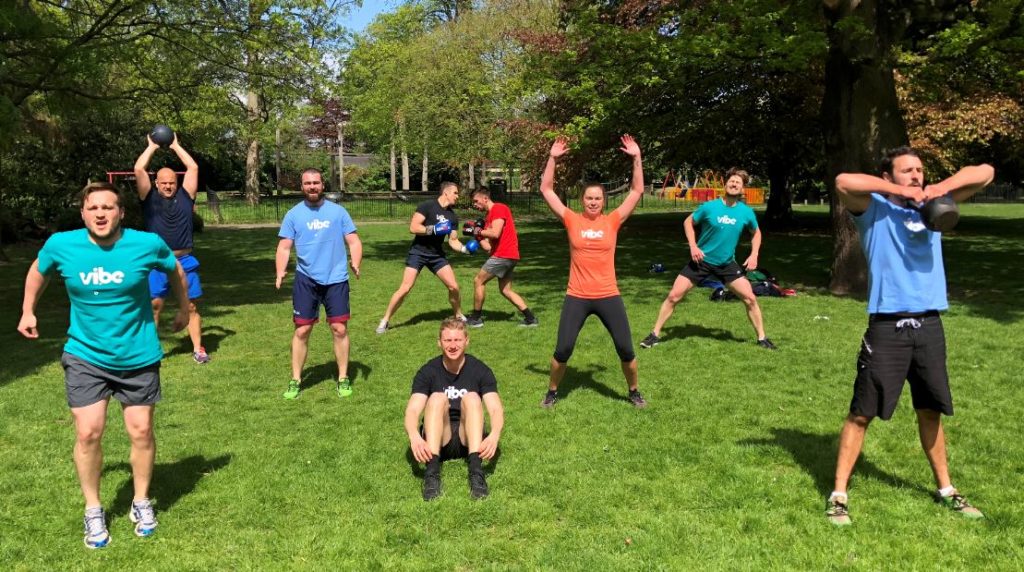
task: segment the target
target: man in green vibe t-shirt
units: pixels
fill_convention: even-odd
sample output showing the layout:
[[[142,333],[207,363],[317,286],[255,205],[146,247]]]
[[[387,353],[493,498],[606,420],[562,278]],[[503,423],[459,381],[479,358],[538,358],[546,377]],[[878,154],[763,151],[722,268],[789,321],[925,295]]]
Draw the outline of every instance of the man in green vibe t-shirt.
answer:
[[[64,282],[71,305],[68,337],[61,360],[65,373],[66,396],[75,422],[76,438],[73,455],[85,502],[85,545],[90,548],[102,548],[111,542],[99,495],[102,466],[102,440],[110,396],[122,403],[124,422],[131,441],[131,461],[135,494],[129,516],[139,537],[153,535],[158,524],[148,494],[155,456],[153,417],[155,403],[160,400],[160,361],[163,356],[150,304],[148,277],[152,269],[167,273],[181,309],[172,324],[175,331],[183,330],[189,321],[186,275],[168,245],[158,235],[121,228],[124,211],[119,193],[111,183],[92,183],[83,188],[81,214],[87,228],[54,234],[46,242],[27,273],[19,333],[30,339],[39,338],[35,308],[52,275],[57,274]]]
[[[642,348],[651,348],[661,342],[662,327],[673,313],[675,307],[685,296],[689,290],[709,277],[719,280],[744,302],[749,320],[755,331],[758,345],[771,350],[778,349],[765,335],[761,310],[750,283],[746,278],[744,269],[752,270],[757,267],[761,236],[753,210],[739,200],[750,177],[745,171],[733,168],[726,173],[725,197],[703,204],[684,221],[684,228],[690,250],[691,260],[679,273],[668,295],[662,304],[652,331],[639,343]],[[742,266],[736,262],[735,252],[744,229],[748,229],[752,232],[751,253]],[[695,225],[700,226],[702,232],[698,241],[696,236]]]

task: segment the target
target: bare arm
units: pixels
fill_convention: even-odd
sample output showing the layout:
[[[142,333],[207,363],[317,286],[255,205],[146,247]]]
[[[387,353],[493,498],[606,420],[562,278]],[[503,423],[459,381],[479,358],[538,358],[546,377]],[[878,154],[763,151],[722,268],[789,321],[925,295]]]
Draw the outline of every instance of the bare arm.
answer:
[[[699,262],[703,261],[704,254],[702,250],[698,248],[696,234],[693,220],[693,216],[692,214],[684,220],[684,231],[689,247],[692,261]]]
[[[426,218],[424,214],[417,212],[413,214],[410,223],[409,230],[411,234],[418,235],[427,235],[425,223]]]
[[[478,234],[480,238],[499,239],[501,235],[505,225],[504,219],[495,219],[490,226],[482,230]]]
[[[414,456],[418,462],[425,463],[429,461],[433,456],[428,444],[420,434],[418,428],[420,417],[424,409],[428,399],[426,395],[418,393],[414,393],[409,399],[405,413],[404,422],[404,426],[410,442],[410,446]]]
[[[751,244],[751,252],[749,256],[746,260],[743,265],[745,269],[750,270],[756,269],[758,265],[759,252],[762,240],[762,235],[760,228],[756,228],[753,233]]]
[[[186,168],[186,172],[184,176],[182,186],[192,199],[195,199],[198,189],[198,165],[188,152],[178,143],[177,133],[175,135],[174,140],[169,147],[177,156]]]
[[[489,392],[482,397],[484,404],[487,409],[490,420],[490,431],[488,437],[482,441],[479,452],[481,459],[487,460],[491,459],[495,456],[503,428],[504,424],[504,416],[503,405],[497,392]]]
[[[559,137],[554,142],[549,153],[549,157],[541,178],[540,187],[541,193],[545,201],[554,214],[560,219],[564,218],[565,206],[556,194],[554,186],[556,165],[557,159],[564,155],[568,152],[568,145],[567,140],[563,137]]]
[[[950,177],[936,184],[929,185],[924,189],[928,199],[934,198],[948,194],[952,194],[953,200],[959,203],[967,200],[990,184],[994,178],[994,168],[987,164],[965,167]]]
[[[276,288],[280,289],[284,278],[286,274],[287,266],[289,261],[293,240],[285,238],[282,238],[279,242],[276,252],[275,258],[276,274]]]
[[[179,309],[174,319],[172,328],[175,332],[180,331],[188,325],[190,316],[189,308],[190,304],[187,292],[188,291],[186,274],[180,262],[176,261],[176,267],[174,271],[168,274],[168,280],[172,290],[178,302]]]
[[[457,234],[453,232],[448,235],[448,243],[450,247],[454,250],[466,254],[470,253],[466,249],[464,245],[458,238]]]
[[[37,320],[34,312],[38,302],[49,283],[50,277],[39,272],[38,267],[38,259],[36,259],[28,270],[26,277],[22,311],[22,315],[17,329],[25,338],[34,339],[39,337],[37,326]]]
[[[883,178],[861,173],[842,173],[836,177],[835,186],[838,197],[845,207],[853,214],[860,214],[866,211],[870,205],[871,193],[884,193],[902,197],[919,202],[926,198],[923,189],[916,187],[906,187],[898,185]]]
[[[616,209],[619,214],[622,221],[624,221],[631,215],[642,196],[644,191],[644,180],[641,155],[641,151],[638,145],[632,137],[628,134],[622,136],[621,141],[623,146],[621,150],[632,157],[632,163],[633,163],[631,184],[629,193],[620,206]]]
[[[144,200],[150,191],[152,186],[148,171],[148,165],[153,155],[159,147],[147,134],[148,146],[138,158],[134,166],[134,170],[137,193],[140,199]]]
[[[362,257],[362,253],[363,249],[361,241],[357,233],[353,232],[345,235],[345,239],[349,252],[350,265],[357,279],[360,277],[360,272]]]

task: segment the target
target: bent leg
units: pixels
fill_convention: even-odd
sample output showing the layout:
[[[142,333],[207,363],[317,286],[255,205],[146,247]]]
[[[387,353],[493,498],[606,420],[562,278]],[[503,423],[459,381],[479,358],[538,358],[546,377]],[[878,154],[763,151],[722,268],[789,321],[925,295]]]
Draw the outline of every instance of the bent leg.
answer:
[[[428,399],[424,412],[423,426],[424,436],[433,455],[439,456],[442,445],[448,443],[452,434],[449,416],[449,401],[445,393],[435,391]]]
[[[662,328],[667,321],[672,316],[675,307],[679,302],[683,300],[688,291],[693,288],[693,283],[686,277],[682,275],[678,275],[669,293],[661,305],[657,318],[652,331],[655,335],[660,337]]]
[[[201,318],[196,305],[197,300],[189,300],[189,320],[187,329],[191,341],[193,345],[193,352],[198,352],[202,348],[201,333]]]
[[[130,462],[132,467],[134,490],[134,500],[138,501],[148,498],[148,490],[151,482],[155,458],[156,445],[153,424],[154,405],[124,405],[123,409],[124,423],[131,442]]]
[[[589,314],[589,304],[585,301],[574,297],[566,296],[560,317],[554,354],[552,359],[549,386],[549,390],[556,390],[566,371],[566,365],[574,350],[578,336]]]
[[[512,290],[512,271],[509,271],[505,276],[499,279],[499,291],[515,308],[521,312],[525,310],[528,306],[521,296]]]
[[[473,309],[474,313],[480,313],[483,307],[486,295],[486,284],[495,277],[494,275],[482,269],[474,276],[474,294]]]
[[[391,297],[385,313],[383,317],[383,321],[390,321],[394,314],[398,310],[413,287],[419,274],[420,269],[409,267],[405,267],[401,284]]]
[[[479,394],[472,392],[468,392],[461,399],[460,407],[461,411],[461,419],[459,431],[460,441],[466,445],[469,454],[478,453],[483,439],[484,421],[483,405]]]
[[[103,458],[102,449],[102,439],[105,427],[108,398],[86,406],[70,408],[75,423],[76,439],[73,451],[73,457],[86,507],[101,507],[100,494],[100,483]]]
[[[745,303],[748,318],[755,331],[758,341],[765,338],[762,315],[756,296],[753,292],[751,284],[744,276],[729,283],[728,288],[738,296]]]
[[[448,290],[448,298],[455,316],[462,316],[461,305],[461,301],[459,287],[453,270],[450,263],[437,271],[436,275]]]

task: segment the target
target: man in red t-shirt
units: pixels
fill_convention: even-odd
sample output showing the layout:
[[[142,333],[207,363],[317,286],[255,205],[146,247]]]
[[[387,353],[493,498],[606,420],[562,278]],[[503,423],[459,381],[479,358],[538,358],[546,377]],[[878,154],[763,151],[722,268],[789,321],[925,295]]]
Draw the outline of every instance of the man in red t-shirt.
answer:
[[[481,186],[472,195],[473,207],[487,214],[482,222],[468,222],[463,230],[465,234],[474,236],[491,255],[474,278],[474,301],[473,310],[467,317],[467,326],[478,328],[484,325],[481,315],[486,292],[486,284],[497,276],[500,293],[522,313],[525,318],[518,324],[522,327],[535,327],[540,323],[520,295],[513,291],[511,286],[513,271],[520,258],[518,239],[512,214],[508,206],[502,203],[496,203],[491,198],[489,189]]]

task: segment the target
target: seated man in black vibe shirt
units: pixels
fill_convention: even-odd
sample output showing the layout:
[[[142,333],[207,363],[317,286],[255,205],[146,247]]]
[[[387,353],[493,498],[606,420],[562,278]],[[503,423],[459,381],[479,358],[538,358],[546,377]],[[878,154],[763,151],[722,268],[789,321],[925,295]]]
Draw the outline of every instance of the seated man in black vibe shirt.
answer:
[[[491,369],[478,359],[465,353],[469,340],[466,323],[452,316],[441,323],[438,342],[443,354],[425,363],[414,377],[411,396],[406,409],[404,424],[415,460],[426,465],[423,487],[423,497],[427,502],[441,495],[441,462],[455,458],[466,458],[469,466],[468,480],[472,499],[482,499],[489,493],[481,462],[495,457],[504,423],[503,407],[497,391],[497,382]],[[490,419],[490,433],[484,431],[484,406]]]

